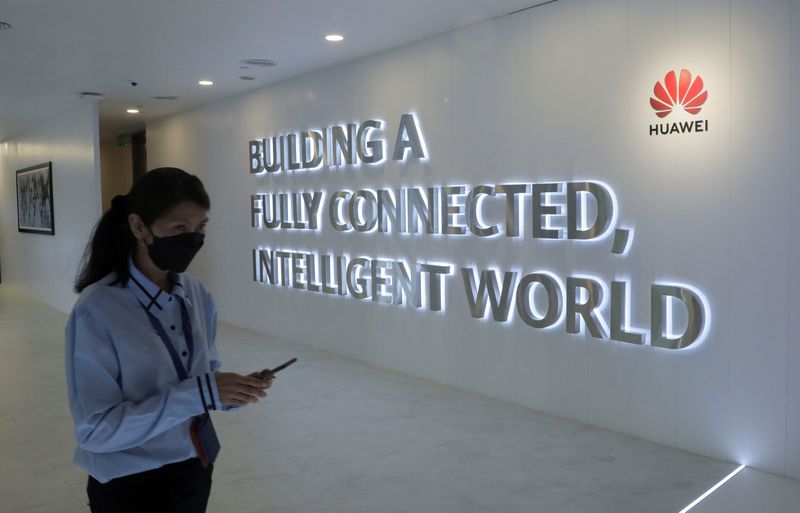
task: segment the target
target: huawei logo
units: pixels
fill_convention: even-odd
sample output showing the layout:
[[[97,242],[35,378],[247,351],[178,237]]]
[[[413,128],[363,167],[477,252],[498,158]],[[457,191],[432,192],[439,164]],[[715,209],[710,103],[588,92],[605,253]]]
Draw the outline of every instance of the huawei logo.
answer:
[[[659,118],[663,118],[669,115],[674,109],[681,107],[687,112],[694,115],[698,114],[708,97],[708,93],[704,88],[703,79],[698,75],[692,81],[692,73],[686,69],[682,69],[678,78],[674,70],[667,73],[664,78],[663,82],[656,82],[653,92],[655,97],[650,97],[650,104]]]

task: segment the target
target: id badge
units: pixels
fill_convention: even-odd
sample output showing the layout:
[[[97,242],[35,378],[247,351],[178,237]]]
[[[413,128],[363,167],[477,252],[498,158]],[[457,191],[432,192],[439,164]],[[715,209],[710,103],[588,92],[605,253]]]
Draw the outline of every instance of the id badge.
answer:
[[[220,444],[210,416],[211,415],[205,414],[194,418],[191,427],[191,436],[203,468],[207,468],[209,464],[213,464],[220,450]]]

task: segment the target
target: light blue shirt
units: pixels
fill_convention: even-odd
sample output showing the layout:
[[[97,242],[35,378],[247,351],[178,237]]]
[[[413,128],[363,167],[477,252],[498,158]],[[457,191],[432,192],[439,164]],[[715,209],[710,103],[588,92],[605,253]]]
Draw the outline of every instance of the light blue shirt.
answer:
[[[113,273],[83,290],[72,311],[66,329],[66,368],[69,400],[78,445],[73,461],[103,484],[117,477],[145,471],[197,456],[190,434],[191,419],[210,410],[231,408],[221,405],[214,374],[221,366],[215,345],[217,314],[212,297],[194,277],[186,274],[173,274],[174,285],[171,293],[164,292],[130,262],[131,278],[124,287],[110,285],[117,276]],[[161,322],[185,368],[189,355],[181,324],[180,300],[185,301],[192,325],[194,349],[188,380],[180,380],[166,347],[148,318],[143,306]]]

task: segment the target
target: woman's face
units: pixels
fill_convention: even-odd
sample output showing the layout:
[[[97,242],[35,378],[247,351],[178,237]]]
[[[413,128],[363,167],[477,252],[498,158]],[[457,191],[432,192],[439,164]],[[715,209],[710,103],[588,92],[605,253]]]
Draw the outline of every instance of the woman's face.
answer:
[[[189,233],[205,233],[205,228],[208,221],[207,210],[196,203],[189,201],[183,201],[165,214],[154,221],[151,226],[147,226],[137,214],[130,214],[129,219],[129,224],[131,231],[138,241],[139,245],[143,248],[153,243],[153,235],[160,238]]]
[[[151,230],[156,237],[166,237],[188,233],[205,233],[206,224],[209,220],[207,216],[208,210],[193,202],[185,201],[176,206],[164,215],[155,220],[150,227]],[[151,238],[145,242],[152,243]]]
[[[205,228],[208,221],[207,209],[193,202],[187,201],[179,204],[147,226],[137,214],[130,214],[129,219],[129,226],[137,241],[137,247],[135,251],[136,262],[141,268],[157,268],[163,271],[172,270],[176,272],[184,272],[194,256],[202,245],[203,241],[191,236],[186,240],[182,237],[180,242],[169,238],[186,234],[205,234]],[[160,240],[159,244],[154,244],[154,236]]]

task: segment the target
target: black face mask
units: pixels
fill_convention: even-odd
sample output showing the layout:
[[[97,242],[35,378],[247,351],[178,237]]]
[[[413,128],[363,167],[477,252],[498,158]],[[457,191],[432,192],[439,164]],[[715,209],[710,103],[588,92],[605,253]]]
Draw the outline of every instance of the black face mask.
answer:
[[[155,265],[162,270],[180,273],[184,272],[198,251],[203,246],[205,235],[201,233],[182,233],[182,234],[166,237],[156,237],[153,233],[153,243],[148,246],[148,254]]]

